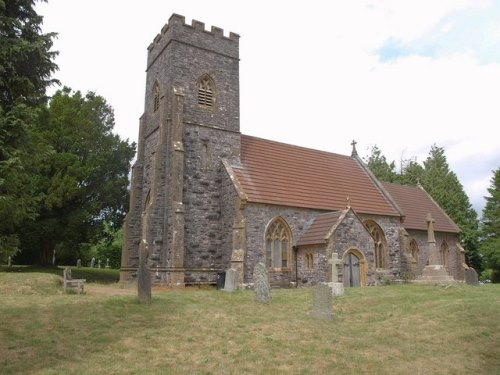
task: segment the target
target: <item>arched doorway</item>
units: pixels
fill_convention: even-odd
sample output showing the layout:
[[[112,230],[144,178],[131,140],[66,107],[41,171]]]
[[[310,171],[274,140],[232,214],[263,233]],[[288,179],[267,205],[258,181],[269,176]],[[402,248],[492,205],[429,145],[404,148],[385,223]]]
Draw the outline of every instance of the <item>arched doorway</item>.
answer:
[[[361,285],[360,281],[361,277],[360,272],[360,261],[359,257],[354,254],[353,252],[349,252],[344,259],[344,274],[343,281],[345,287],[358,287]]]

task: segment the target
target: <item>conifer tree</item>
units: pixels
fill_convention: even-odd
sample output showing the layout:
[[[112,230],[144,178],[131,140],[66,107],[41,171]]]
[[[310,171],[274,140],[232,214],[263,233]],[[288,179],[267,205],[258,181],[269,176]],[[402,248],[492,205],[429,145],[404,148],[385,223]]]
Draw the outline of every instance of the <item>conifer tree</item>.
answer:
[[[364,160],[368,167],[375,177],[381,181],[390,182],[394,182],[397,177],[395,170],[395,162],[388,163],[386,157],[382,153],[380,149],[376,145],[371,148],[371,155]]]
[[[41,30],[42,18],[34,10],[35,0],[0,0],[0,263],[17,251],[18,245],[17,227],[25,219],[35,217],[37,198],[33,193],[32,166],[33,159],[45,151],[36,149],[33,139],[33,129],[38,117],[38,109],[46,100],[46,88],[55,81],[50,77],[57,67],[53,60],[57,52],[51,51],[54,33],[43,34]]]
[[[424,172],[421,183],[424,188],[461,229],[460,240],[466,252],[467,263],[480,272],[482,268],[481,260],[478,250],[478,223],[477,214],[470,203],[469,199],[460,183],[456,174],[450,170],[442,147],[432,145],[428,158],[424,162]]]
[[[493,174],[491,181],[491,185],[488,189],[489,196],[485,196],[486,204],[483,210],[481,224],[481,233],[480,252],[483,256],[483,262],[485,267],[493,270],[492,281],[496,282],[500,282],[500,167]]]

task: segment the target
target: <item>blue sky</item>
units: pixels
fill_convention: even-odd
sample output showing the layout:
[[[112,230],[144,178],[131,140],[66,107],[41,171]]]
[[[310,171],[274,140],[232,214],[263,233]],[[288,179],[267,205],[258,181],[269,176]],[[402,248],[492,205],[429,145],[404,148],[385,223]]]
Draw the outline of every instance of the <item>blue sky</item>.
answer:
[[[114,107],[116,122],[115,131],[124,138],[137,141],[139,118],[144,110],[146,49],[173,12],[184,15],[188,24],[194,19],[204,22],[207,30],[214,26],[240,34],[240,73],[241,131],[246,134],[342,154],[350,155],[352,139],[356,139],[359,155],[368,155],[372,146],[377,145],[389,161],[411,158],[423,163],[433,144],[443,147],[450,167],[457,175],[477,212],[481,213],[493,171],[500,167],[500,140],[496,134],[500,121],[500,0],[311,0],[307,2],[290,0],[240,2],[229,0],[210,2],[203,0],[146,0],[139,2],[128,0],[50,0],[37,6],[39,13],[44,16],[44,30],[60,33],[54,47],[61,52],[56,61],[60,68],[56,76],[63,84],[84,92],[90,90],[102,95]]]
[[[412,55],[423,56],[436,59],[457,54],[471,54],[475,56],[480,64],[500,63],[500,2],[491,2],[491,5],[474,8],[469,8],[453,11],[443,17],[427,32],[415,39],[407,41],[395,38],[390,38],[386,40],[381,48],[376,52],[382,62],[388,62]]]

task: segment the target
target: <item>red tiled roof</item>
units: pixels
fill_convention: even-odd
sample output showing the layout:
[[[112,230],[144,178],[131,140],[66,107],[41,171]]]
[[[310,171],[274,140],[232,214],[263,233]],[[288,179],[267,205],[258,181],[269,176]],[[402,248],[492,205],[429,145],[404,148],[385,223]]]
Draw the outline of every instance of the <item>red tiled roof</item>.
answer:
[[[318,215],[314,219],[311,225],[306,230],[297,242],[297,246],[320,244],[325,243],[325,238],[333,226],[339,219],[342,215],[344,211],[337,211]]]
[[[335,211],[344,209],[346,205],[346,196],[350,198],[351,206],[359,213],[395,216],[400,216],[399,212],[384,195],[356,158],[291,145],[253,137],[241,135],[241,165],[232,165],[235,175],[246,195],[249,202],[264,203],[285,206],[318,209],[328,211]]]
[[[434,231],[453,233],[461,232],[459,228],[431,198],[423,189],[415,186],[406,186],[384,182],[382,185],[386,191],[390,194],[405,216],[403,226],[408,229],[427,230],[427,224],[426,217],[429,212],[435,220]]]

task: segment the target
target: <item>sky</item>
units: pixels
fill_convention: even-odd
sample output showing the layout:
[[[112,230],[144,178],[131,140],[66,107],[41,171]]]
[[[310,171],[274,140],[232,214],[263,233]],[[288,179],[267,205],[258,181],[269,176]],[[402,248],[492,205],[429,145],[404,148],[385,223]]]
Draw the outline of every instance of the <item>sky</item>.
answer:
[[[372,147],[377,146],[388,161],[395,161],[398,169],[402,160],[412,159],[422,164],[433,145],[443,147],[450,169],[456,173],[475,210],[481,215],[494,172],[500,164],[500,0],[311,0],[307,1],[163,0],[50,0],[36,5],[37,12],[44,17],[43,32],[58,32],[53,49],[60,52],[56,60],[60,70],[54,75],[64,85],[83,92],[92,91],[104,97],[115,111],[115,130],[122,138],[137,142],[139,119],[144,110],[147,48],[173,13],[185,16],[188,24],[194,19],[205,23],[206,30],[215,26],[240,35],[240,100],[241,132],[245,134],[350,156],[352,140],[356,140],[358,154],[364,158],[370,155]]]

